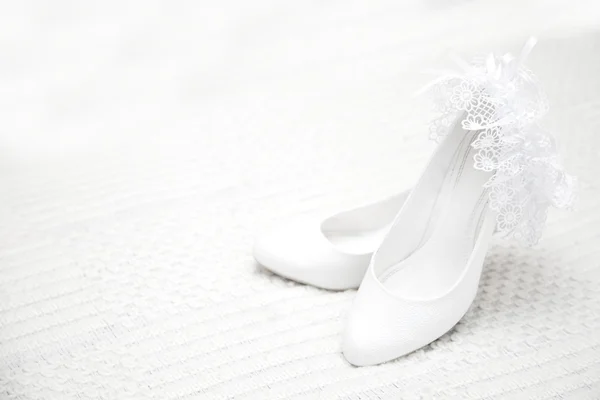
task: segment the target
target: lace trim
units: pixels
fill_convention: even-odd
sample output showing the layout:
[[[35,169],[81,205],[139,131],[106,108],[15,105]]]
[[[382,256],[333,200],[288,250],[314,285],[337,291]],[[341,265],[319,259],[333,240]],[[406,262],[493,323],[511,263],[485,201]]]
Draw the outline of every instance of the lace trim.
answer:
[[[484,59],[476,59],[469,65],[463,64],[464,73],[453,74],[440,78],[429,87],[433,97],[435,109],[440,115],[429,123],[429,138],[438,142],[448,134],[458,119],[464,129],[479,132],[472,146],[479,151],[474,155],[474,168],[494,173],[484,186],[489,189],[489,207],[497,213],[497,232],[506,237],[514,239],[527,246],[537,244],[542,234],[549,207],[568,208],[575,203],[577,179],[566,173],[560,163],[554,138],[539,125],[538,121],[546,114],[549,108],[547,99],[533,74],[520,64],[535,43],[530,40],[526,45],[519,60],[508,54],[500,58],[491,55]]]

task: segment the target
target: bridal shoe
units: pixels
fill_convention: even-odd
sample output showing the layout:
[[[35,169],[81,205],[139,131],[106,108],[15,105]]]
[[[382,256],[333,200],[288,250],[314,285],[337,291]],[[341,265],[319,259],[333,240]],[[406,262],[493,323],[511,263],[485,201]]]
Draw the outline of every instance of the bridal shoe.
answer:
[[[525,245],[534,245],[540,237],[549,205],[568,208],[574,201],[575,178],[565,173],[559,163],[553,138],[538,125],[538,121],[548,108],[546,99],[533,75],[520,64],[536,42],[529,40],[518,59],[508,54],[499,59],[491,55],[472,64],[462,63],[463,71],[436,80],[429,88],[441,114],[430,126],[430,134],[439,144],[424,172],[394,221],[381,245],[374,254],[347,318],[342,345],[343,354],[350,363],[359,366],[374,365],[400,357],[416,350],[439,338],[459,322],[475,298],[485,256],[493,233],[514,239]]]
[[[255,259],[266,268],[279,275],[299,282],[330,290],[340,290],[356,288],[360,285],[373,253],[378,248],[409,193],[405,191],[384,200],[323,218],[317,216],[299,217],[275,227],[256,238],[253,252]]]

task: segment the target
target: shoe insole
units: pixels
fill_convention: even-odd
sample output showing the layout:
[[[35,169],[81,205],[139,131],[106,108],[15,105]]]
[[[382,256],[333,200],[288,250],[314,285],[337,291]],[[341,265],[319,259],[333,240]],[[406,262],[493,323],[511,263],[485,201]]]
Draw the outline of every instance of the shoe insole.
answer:
[[[449,290],[457,281],[464,270],[471,255],[481,222],[487,211],[487,194],[482,187],[492,174],[473,168],[473,156],[477,151],[470,146],[477,133],[467,131],[465,138],[459,146],[439,192],[435,207],[424,234],[421,243],[415,251],[402,261],[389,267],[378,278],[389,290],[410,298],[426,299],[435,298]]]
[[[354,254],[362,254],[374,252],[381,243],[389,230],[393,221],[393,217],[391,217],[389,223],[379,228],[370,230],[340,231],[332,231],[324,232],[329,241],[337,248],[345,253]]]
[[[374,252],[379,246],[390,229],[394,219],[404,203],[406,194],[402,193],[382,201],[341,213],[329,218],[323,222],[321,228],[324,235],[335,247],[344,252],[351,254],[364,254]]]

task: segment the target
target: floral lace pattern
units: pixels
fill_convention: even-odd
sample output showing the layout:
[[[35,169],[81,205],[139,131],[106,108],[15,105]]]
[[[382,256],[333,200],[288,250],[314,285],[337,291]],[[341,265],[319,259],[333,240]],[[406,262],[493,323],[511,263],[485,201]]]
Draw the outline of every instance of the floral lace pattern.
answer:
[[[577,182],[576,178],[564,172],[558,158],[555,142],[552,136],[539,125],[539,120],[548,110],[548,102],[534,75],[520,64],[531,48],[535,42],[530,39],[518,59],[509,54],[499,58],[492,55],[463,66],[464,72],[450,75],[438,79],[430,87],[438,117],[430,122],[429,137],[438,142],[450,132],[459,120],[464,130],[479,132],[471,145],[478,150],[474,157],[474,168],[494,174],[484,186],[489,189],[489,207],[497,213],[497,232],[503,236],[515,239],[524,245],[535,245],[540,238],[544,227],[549,206],[568,208],[574,204]]]

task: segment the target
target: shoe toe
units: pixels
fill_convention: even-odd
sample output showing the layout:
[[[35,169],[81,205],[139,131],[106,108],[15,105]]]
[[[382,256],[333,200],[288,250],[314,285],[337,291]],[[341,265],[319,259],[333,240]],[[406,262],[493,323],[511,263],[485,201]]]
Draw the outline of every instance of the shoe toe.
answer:
[[[405,304],[402,300],[396,299],[384,292],[368,270],[346,319],[342,342],[342,352],[348,362],[357,366],[366,366],[380,364],[398,358],[415,350],[425,344],[420,336],[424,327],[421,320],[420,311],[409,304]]]
[[[345,359],[351,364],[357,366],[364,366],[375,365],[384,362],[381,358],[382,353],[388,353],[385,348],[385,342],[380,341],[374,336],[369,324],[369,320],[365,319],[355,319],[356,322],[347,324],[343,335],[342,344],[342,352]]]
[[[342,351],[347,361],[356,366],[363,366],[379,364],[404,356],[434,341],[450,330],[462,317],[469,307],[476,293],[478,275],[464,281],[452,291],[438,298],[424,301],[405,299],[387,290],[375,277],[372,269],[368,270],[346,318],[346,324],[343,335]]]
[[[303,270],[309,266],[304,262],[307,258],[306,249],[312,249],[310,253],[314,252],[314,245],[310,234],[306,232],[306,227],[296,223],[292,225],[288,224],[279,226],[261,234],[255,240],[253,250],[254,257],[259,263],[273,272],[290,278],[295,279],[303,275]]]
[[[253,249],[254,257],[260,264],[278,275],[303,283],[326,289],[341,290],[358,287],[366,269],[370,255],[364,256],[347,255],[336,250],[321,233],[319,222],[311,219],[289,221],[257,237]]]
[[[390,321],[383,320],[377,312],[373,310],[369,313],[352,310],[347,319],[342,341],[342,352],[346,360],[351,364],[358,366],[365,366],[376,365],[396,358],[402,355],[403,349],[406,346],[394,336],[394,329],[390,325]]]

